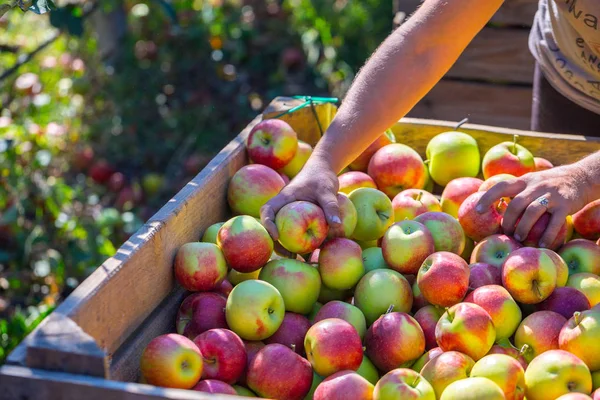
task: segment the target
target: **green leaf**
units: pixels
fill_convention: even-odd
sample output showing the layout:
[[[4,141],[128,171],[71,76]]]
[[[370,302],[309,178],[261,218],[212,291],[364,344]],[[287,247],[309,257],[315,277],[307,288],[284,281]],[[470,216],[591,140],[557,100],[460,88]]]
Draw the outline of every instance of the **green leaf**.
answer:
[[[72,4],[70,4],[58,9],[50,14],[50,23],[57,28],[65,30],[71,35],[76,36],[81,36],[83,33],[83,22],[81,8]]]
[[[33,4],[27,9],[37,14],[44,14],[57,9],[56,8],[56,7],[52,0],[33,0]]]

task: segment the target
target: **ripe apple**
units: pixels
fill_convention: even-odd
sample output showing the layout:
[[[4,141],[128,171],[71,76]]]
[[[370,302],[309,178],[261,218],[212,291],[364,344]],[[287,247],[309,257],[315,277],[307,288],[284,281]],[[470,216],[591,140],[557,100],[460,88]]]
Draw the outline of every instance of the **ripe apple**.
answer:
[[[294,178],[301,170],[312,153],[313,149],[309,144],[302,141],[298,140],[297,149],[293,157],[290,162],[289,162],[278,171],[282,173],[290,179]]]
[[[321,289],[319,295],[318,300],[321,304],[325,304],[328,302],[335,300],[345,300],[352,296],[352,290],[342,290],[332,289],[321,283]]]
[[[271,336],[265,339],[264,343],[269,344],[278,343],[291,348],[295,352],[304,357],[304,338],[312,323],[303,315],[290,312],[286,312],[283,319],[282,323],[277,331]]]
[[[391,200],[382,192],[376,189],[370,188],[358,188],[350,193],[349,197],[356,209],[357,213],[357,223],[352,237],[361,241],[369,241],[376,240],[382,237],[387,229],[394,223],[394,215]]]
[[[237,393],[234,387],[227,383],[219,380],[213,379],[205,379],[197,383],[191,390],[202,392],[214,394],[219,394],[236,395]]]
[[[475,241],[478,242],[491,235],[498,234],[502,231],[501,223],[502,217],[501,206],[494,204],[482,214],[476,211],[477,204],[485,192],[475,192],[466,198],[461,205],[458,211],[458,220],[466,235]]]
[[[258,280],[249,280],[241,283],[234,287],[227,300],[226,307],[226,318],[228,326],[243,339],[250,340],[262,340],[270,336],[277,331],[283,320],[285,311],[285,307],[283,298],[277,289],[272,285],[266,282]]]
[[[359,367],[355,372],[374,385],[378,382],[380,378],[379,373],[377,369],[374,365],[368,358],[366,355],[363,355],[363,359]]]
[[[239,383],[242,385],[247,386],[247,373],[250,365],[252,361],[256,355],[261,349],[265,347],[265,344],[261,341],[243,341],[244,343],[247,356],[247,361],[246,366],[244,370],[239,379]]]
[[[376,367],[383,372],[387,372],[397,368],[408,367],[425,352],[425,339],[423,331],[421,327],[417,321],[407,313],[399,312],[392,312],[383,315],[370,326],[365,337],[366,354]]]
[[[596,240],[600,237],[600,198],[588,204],[582,209],[572,216],[574,229],[583,237],[587,239]]]
[[[600,310],[595,309],[586,311],[576,311],[563,327],[560,332],[558,340],[559,348],[575,355],[585,362],[588,367],[591,371],[595,371],[600,370],[600,334]]]
[[[567,282],[567,286],[574,288],[582,292],[587,298],[589,302],[591,307],[593,307],[600,303],[600,278],[598,275],[591,273],[577,273],[570,276]]]
[[[191,389],[198,381],[202,375],[203,365],[201,352],[193,341],[183,336],[176,334],[165,334],[155,338],[147,345],[142,354],[140,364],[140,368],[141,374],[146,383],[157,386],[186,389]]]
[[[534,157],[535,172],[536,171],[541,171],[553,168],[554,166],[551,162],[544,158],[540,157]]]
[[[481,307],[472,303],[459,303],[447,309],[438,322],[436,329],[436,339],[439,346],[445,351],[459,351],[467,355],[476,361],[486,355],[493,345],[496,338],[496,334],[492,319],[488,313]]]
[[[257,164],[262,164],[276,170],[285,166],[294,158],[298,147],[298,140],[296,132],[292,129],[290,125],[284,121],[279,119],[268,119],[260,122],[251,130],[248,136],[246,144],[248,155],[251,161]]]
[[[230,282],[231,284],[235,286],[240,283],[247,280],[258,279],[261,269],[256,270],[252,272],[246,273],[239,272],[233,269],[229,269],[231,270],[228,273],[227,278]]]
[[[562,350],[549,350],[534,359],[529,365],[525,372],[526,396],[527,400],[540,400],[555,399],[564,394],[575,392],[590,394],[592,389],[592,381],[590,371],[583,361],[574,355]]]
[[[471,377],[451,383],[446,389],[440,398],[440,400],[478,400],[482,399],[491,400],[504,400],[505,398],[504,394],[499,386],[489,379],[481,377]]]
[[[347,238],[351,238],[354,231],[356,227],[358,216],[356,209],[354,205],[350,200],[346,194],[342,193],[338,193],[337,198],[343,230],[343,236]],[[328,238],[333,238],[333,234],[332,231],[329,231]]]
[[[344,238],[334,238],[325,243],[321,249],[319,256],[318,272],[319,272],[323,283],[330,288],[340,290],[344,290],[353,288],[363,276],[365,271],[362,260],[362,251],[359,245],[350,239]]]
[[[571,275],[584,272],[600,275],[600,246],[590,240],[584,239],[575,239],[562,246],[558,253],[566,263],[569,268],[569,274]]]
[[[507,181],[516,178],[514,175],[509,174],[505,173],[501,173],[493,176],[486,179],[483,184],[479,187],[478,191],[482,191],[484,192],[490,189],[498,183],[502,181]]]
[[[193,340],[198,347],[202,355],[203,363],[202,379],[216,379],[231,384],[236,383],[246,366],[247,358],[245,347],[241,339],[233,332],[227,329],[212,329],[202,333]]]
[[[363,250],[370,248],[377,247],[379,246],[379,241],[382,239],[380,238],[376,240],[367,241],[363,241],[356,239],[353,235],[353,239],[361,248]]]
[[[207,293],[194,293],[185,298],[179,308],[176,320],[177,333],[193,339],[200,334],[210,329],[227,328],[225,314],[226,298],[218,294],[209,292]]]
[[[313,374],[310,363],[287,347],[280,344],[269,344],[259,351],[253,359],[248,368],[247,379],[248,386],[257,394],[263,398],[282,399],[294,399],[301,400],[307,395],[311,387],[313,378]]]
[[[465,234],[460,224],[454,217],[442,212],[428,212],[417,216],[414,220],[425,225],[432,235],[434,240],[435,247],[435,251],[446,251],[461,255],[466,244]]]
[[[244,215],[237,216],[227,221],[220,229],[217,236],[217,244],[222,250],[228,265],[237,271],[246,273],[254,271],[264,266],[270,258],[274,247],[273,242],[266,229],[253,217]]]
[[[321,289],[321,281],[318,270],[310,265],[293,259],[279,259],[270,261],[261,269],[259,279],[269,283],[277,289],[283,298],[286,311],[302,314],[308,314],[317,300]]]
[[[570,287],[557,287],[551,295],[546,300],[536,305],[536,310],[547,310],[556,312],[567,318],[571,318],[575,312],[588,310],[590,309],[590,305],[589,301],[585,295],[577,289]]]
[[[305,338],[304,345],[307,357],[315,372],[323,377],[327,377],[337,372],[344,370],[351,370],[356,371],[359,367],[362,361],[363,353],[361,340],[355,328],[349,323],[341,319],[335,318],[330,318],[315,323],[308,331]]]
[[[236,214],[242,214],[249,215],[256,218],[260,217],[260,208],[272,198],[278,194],[281,189],[285,186],[285,182],[275,170],[260,164],[253,164],[244,166],[234,174],[230,181],[228,188],[227,200],[232,211]]]
[[[471,371],[471,377],[479,377],[488,378],[499,386],[503,392],[507,400],[520,400],[524,398],[525,394],[525,380],[524,376],[525,372],[520,363],[510,356],[501,354],[492,354],[484,357],[475,363]]]
[[[276,216],[275,221],[279,235],[279,241],[284,248],[293,253],[306,254],[311,252],[318,248],[327,237],[328,227],[323,210],[318,206],[312,203],[305,201],[296,201],[286,205],[280,209]]]
[[[354,371],[348,370],[343,370],[335,373],[326,378],[322,383],[318,385],[314,393],[313,400],[346,400],[351,398],[358,400],[373,400],[374,385]]]
[[[107,183],[112,175],[116,172],[114,168],[105,160],[99,160],[93,164],[90,168],[88,174],[96,183],[101,184]]]
[[[367,329],[366,320],[364,315],[360,309],[353,305],[342,301],[334,300],[323,305],[314,318],[313,323],[316,323],[322,320],[330,318],[338,318],[349,322],[357,331],[362,341]]]
[[[354,295],[354,305],[360,309],[365,316],[368,326],[374,322],[392,306],[394,311],[403,312],[410,312],[413,300],[411,287],[406,279],[398,272],[388,269],[377,269],[366,274],[359,282],[356,287]]]
[[[225,222],[220,222],[213,224],[206,229],[201,239],[201,242],[207,242],[216,244],[217,242],[217,238],[218,232],[224,223]]]
[[[442,211],[440,203],[434,195],[424,190],[418,189],[408,189],[399,193],[393,198],[392,203],[396,223],[406,219],[411,220],[417,216],[426,212],[440,212]]]
[[[521,348],[525,345],[528,346],[523,353],[524,358],[530,363],[533,359],[546,351],[559,348],[558,341],[559,334],[561,329],[567,321],[565,317],[552,311],[539,311],[531,314],[524,319],[518,327],[514,337],[514,342],[517,348]]]
[[[433,388],[429,382],[422,377],[419,373],[407,368],[397,368],[392,370],[382,377],[375,387],[373,400],[387,400],[404,399],[409,400],[413,399],[426,400],[435,400],[436,398]]]
[[[470,269],[469,284],[469,289],[473,290],[483,286],[490,285],[502,285],[501,274],[501,269],[489,264],[483,263],[476,263],[468,265]]]
[[[435,334],[435,330],[437,323],[441,317],[444,311],[440,308],[432,305],[428,305],[422,308],[421,308],[414,314],[414,318],[419,324],[423,331],[426,342],[426,349],[430,350],[438,346],[436,340]]]
[[[426,178],[425,166],[422,159],[418,153],[410,147],[403,144],[390,144],[378,150],[372,157],[369,163],[368,169],[368,173],[373,179],[379,189],[387,195],[391,199],[403,190],[412,188],[421,189],[424,187]]]
[[[380,136],[349,165],[350,169],[356,171],[361,171],[366,172],[371,158],[377,151],[383,147],[396,142],[394,134],[391,130],[388,130]]]
[[[383,258],[389,267],[403,274],[416,274],[426,258],[435,252],[435,247],[433,237],[427,228],[422,224],[418,222],[410,220],[403,220],[394,224],[388,229],[383,237],[381,246]]]
[[[463,177],[454,179],[447,184],[444,189],[441,196],[441,203],[442,211],[458,219],[458,212],[459,208],[466,198],[472,194],[478,191],[479,187],[484,183],[481,179],[469,177]]]
[[[476,140],[466,133],[455,131],[448,131],[437,135],[431,139],[426,148],[426,156],[429,161],[429,172],[432,179],[438,184],[445,187],[449,182],[456,178],[477,176],[479,172],[481,161],[479,149]],[[455,161],[460,159],[460,163]]]
[[[571,392],[566,394],[562,395],[555,400],[594,400],[589,396],[583,393]]]
[[[535,164],[533,155],[524,147],[516,143],[516,135],[513,142],[503,142],[494,146],[488,150],[483,159],[482,164],[482,170],[485,179],[498,174],[505,173],[510,174],[516,177],[519,177],[527,173],[535,171]]]
[[[433,254],[425,259],[417,275],[417,283],[420,290],[426,300],[431,304],[446,307],[459,303],[467,293],[469,281],[469,266],[461,257],[453,253],[441,251]]]
[[[348,195],[354,190],[362,187],[369,188],[377,189],[376,185],[372,178],[367,174],[363,172],[357,171],[350,171],[340,174],[338,177],[339,191]]]
[[[455,351],[448,351],[442,353],[425,364],[421,371],[421,375],[432,385],[437,399],[439,399],[447,386],[456,381],[465,379],[469,377],[471,370],[475,363],[468,355]]]
[[[423,354],[411,367],[414,371],[419,372],[421,371],[425,364],[427,364],[429,361],[438,356],[444,352],[440,347],[435,347]]]
[[[363,250],[362,253],[363,264],[365,269],[365,273],[369,272],[376,269],[385,269],[389,268],[388,264],[384,261],[382,249],[379,247],[372,247]]]
[[[190,291],[209,291],[214,289],[224,280],[227,273],[227,268],[226,259],[224,255],[217,245],[211,243],[195,242],[183,244],[176,253],[174,264],[175,277],[181,286]]]
[[[521,351],[513,346],[509,341],[505,344],[494,344],[488,353],[488,355],[495,354],[500,354],[507,355],[516,360],[523,368],[525,370],[527,369],[528,363],[523,356]]]
[[[419,289],[417,280],[415,278],[415,280],[411,286],[412,290],[413,300],[413,304],[412,308],[413,312],[415,312],[426,306],[431,304],[425,299],[425,298]]]
[[[524,246],[534,247],[538,246],[539,242],[545,231],[550,221],[551,215],[550,213],[546,212],[537,220],[530,230],[526,238],[522,242]],[[567,226],[566,221],[564,222],[553,242],[547,245],[548,249],[556,250],[565,243],[567,231]]]
[[[565,261],[558,254],[552,250],[548,249],[540,249],[543,251],[551,258],[555,265],[557,272],[557,287],[563,287],[566,285],[569,275],[569,268]]]
[[[496,340],[507,339],[512,336],[520,324],[522,316],[522,311],[506,289],[501,286],[495,285],[488,285],[476,289],[467,296],[463,301],[476,304],[482,307],[491,317],[496,329]]]
[[[521,303],[528,304],[535,304],[547,299],[556,287],[557,275],[556,266],[550,257],[544,252],[539,249],[528,247],[524,247],[511,252],[503,264],[502,275],[503,286],[508,290],[514,299]]]

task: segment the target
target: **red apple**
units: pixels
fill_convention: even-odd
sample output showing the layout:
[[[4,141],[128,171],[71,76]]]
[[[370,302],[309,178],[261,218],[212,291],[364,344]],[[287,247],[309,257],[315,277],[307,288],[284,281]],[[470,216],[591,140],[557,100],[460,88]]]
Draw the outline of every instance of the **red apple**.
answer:
[[[247,386],[247,373],[249,369],[251,363],[254,358],[259,351],[265,347],[265,344],[261,341],[251,341],[243,340],[246,352],[247,357],[247,361],[246,366],[238,381],[242,385]]]
[[[423,354],[411,367],[414,371],[419,372],[421,371],[425,364],[427,364],[429,361],[443,353],[443,350],[439,347],[435,347]]]
[[[368,173],[374,180],[378,188],[386,194],[391,199],[403,190],[413,188],[421,189],[425,186],[426,175],[425,166],[419,154],[411,148],[402,144],[390,144],[376,151],[369,162]]]
[[[352,191],[358,188],[363,187],[378,189],[376,185],[372,178],[367,174],[363,172],[357,171],[350,171],[340,174],[338,177],[339,188],[339,192],[341,192],[349,195]]]
[[[555,288],[557,280],[557,272],[555,264],[549,256],[542,250],[530,247],[524,247],[514,251],[505,260],[502,271],[502,279],[503,285],[510,293],[514,299],[521,303],[528,304],[536,304],[548,298]]]
[[[346,238],[334,238],[324,244],[319,254],[319,262],[318,267],[322,282],[329,288],[340,290],[345,290],[353,288],[363,276],[365,272],[362,257],[362,251],[359,245],[355,242]]]
[[[438,399],[440,399],[442,394],[448,385],[456,381],[468,378],[471,370],[475,363],[474,360],[465,354],[455,351],[444,352],[432,359],[421,369],[421,374],[432,386]]]
[[[279,241],[284,248],[293,253],[306,254],[311,252],[320,247],[327,236],[328,228],[324,213],[320,207],[312,203],[305,201],[296,201],[286,205],[280,209],[276,216],[275,221],[279,234]]]
[[[107,182],[110,178],[116,171],[106,160],[99,160],[92,165],[89,171],[89,175],[96,183],[103,184]]]
[[[524,370],[527,370],[528,363],[522,355],[520,350],[512,346],[509,341],[506,347],[502,345],[497,344],[493,345],[488,354],[503,354],[508,355],[517,360]]]
[[[345,400],[349,399],[362,400],[372,400],[374,387],[371,383],[354,371],[344,370],[331,375],[318,385],[313,396],[313,400]]]
[[[533,313],[525,318],[521,323],[515,333],[514,342],[517,348],[522,348],[527,345],[523,353],[524,358],[529,362],[539,355],[549,350],[560,348],[558,341],[560,331],[567,321],[567,319],[561,315],[552,311],[539,311]]]
[[[397,194],[392,200],[392,204],[394,211],[395,221],[400,222],[406,219],[412,220],[417,216],[426,212],[440,212],[442,211],[440,203],[434,195],[424,190],[418,189],[407,189]]]
[[[366,172],[371,158],[381,148],[390,144],[395,143],[395,137],[392,131],[389,130],[380,136],[352,162],[349,166],[351,170],[357,171],[361,171]]]
[[[260,217],[260,209],[265,203],[278,194],[281,189],[285,186],[285,182],[276,171],[266,166],[259,164],[253,164],[244,166],[234,174],[229,183],[227,197],[228,203],[232,211],[236,214],[240,214],[249,215],[256,218]]]
[[[469,265],[459,256],[449,252],[437,252],[428,257],[423,263],[418,273],[417,280],[418,287],[425,298],[430,304],[446,307],[459,303],[467,293],[469,281]]]
[[[419,373],[407,368],[397,368],[384,375],[376,385],[373,398],[375,400],[391,400],[395,399],[410,400],[414,399],[425,400],[435,400],[436,396],[433,388],[430,383],[422,377]]]
[[[198,382],[192,389],[192,390],[214,394],[218,394],[237,395],[236,390],[232,386],[225,382],[219,380],[213,379],[208,379]]]
[[[414,319],[418,322],[422,329],[425,337],[426,343],[426,349],[430,350],[438,346],[436,340],[435,334],[435,330],[437,323],[441,317],[444,311],[442,309],[432,305],[427,305],[417,311],[414,315]]]
[[[202,374],[202,379],[216,379],[231,384],[236,383],[246,366],[247,358],[244,344],[241,339],[233,332],[227,329],[211,329],[201,334],[193,340],[200,350],[202,355],[204,368]]]
[[[341,301],[334,300],[324,304],[316,314],[313,323],[316,323],[322,320],[330,318],[337,318],[342,319],[348,322],[354,327],[362,340],[367,330],[366,320],[364,315],[359,308],[351,304]]]
[[[600,198],[588,204],[582,209],[572,216],[574,228],[579,234],[585,238],[593,240],[600,238]]]
[[[193,291],[209,291],[214,289],[224,280],[227,273],[227,266],[225,258],[219,247],[212,243],[196,242],[183,244],[176,253],[174,264],[175,276],[177,280],[186,290]]]
[[[501,234],[489,236],[477,243],[471,255],[470,262],[473,263],[484,263],[492,265],[496,267],[500,270],[504,262],[510,253],[522,247],[521,244],[509,236]]]
[[[476,304],[482,307],[491,317],[496,329],[496,340],[507,339],[512,336],[520,324],[522,316],[522,311],[506,289],[501,286],[495,285],[488,285],[476,289],[467,296],[463,301]]]
[[[537,171],[541,171],[553,168],[554,166],[551,162],[544,158],[538,157],[534,157],[534,163],[536,172]]]
[[[346,194],[340,192],[336,195],[340,214],[340,218],[342,222],[343,232],[343,237],[351,238],[357,224],[358,216],[356,208],[352,202]],[[328,238],[333,238],[334,236],[333,231],[329,231]]]
[[[483,213],[476,211],[477,204],[485,192],[475,192],[466,198],[461,205],[458,212],[458,220],[466,235],[477,242],[491,235],[500,233],[502,230],[501,226],[502,218],[501,208],[496,203]]]
[[[195,293],[188,296],[181,304],[177,316],[176,325],[178,333],[192,339],[204,332],[211,329],[223,328],[227,328],[225,313],[226,299],[222,296],[218,294],[209,292],[210,293]]]
[[[549,222],[550,222],[551,214],[549,213],[545,213],[538,219],[532,227],[527,236],[523,241],[523,245],[527,246],[532,247],[538,246],[539,242],[545,231]],[[550,249],[555,250],[565,243],[567,231],[567,226],[566,221],[564,222],[553,242],[545,246]]]
[[[559,348],[569,352],[583,360],[591,371],[596,371],[600,370],[600,334],[600,310],[595,309],[580,312],[576,311],[563,327],[560,332],[558,340]]]
[[[589,301],[585,295],[577,289],[570,287],[557,287],[547,299],[536,305],[536,310],[547,310],[556,312],[568,319],[577,311],[584,311],[590,309],[590,305]]]
[[[503,174],[498,174],[493,176],[486,179],[483,184],[479,187],[478,191],[482,191],[484,192],[490,189],[498,183],[503,181],[507,181],[515,178],[515,176],[510,174],[502,173]]]
[[[435,252],[446,251],[460,255],[464,250],[466,243],[465,235],[463,229],[458,221],[454,217],[442,212],[428,212],[417,216],[414,220],[425,225],[432,235],[434,240],[435,248]]]
[[[264,266],[269,260],[273,251],[273,241],[264,227],[254,217],[245,216],[237,216],[227,221],[220,229],[217,236],[217,243],[223,252],[229,266],[239,272],[246,273],[255,271]]]
[[[227,298],[229,294],[233,289],[233,285],[226,279],[225,279],[215,288],[215,292],[221,294]]]
[[[517,177],[521,176],[527,173],[535,171],[535,164],[533,155],[524,147],[516,143],[516,136],[514,142],[504,142],[494,146],[488,150],[482,161],[482,170],[485,179],[498,174],[505,173],[513,175]]]
[[[426,258],[435,252],[435,247],[433,237],[427,228],[422,224],[418,222],[410,220],[403,220],[392,225],[386,232],[383,237],[381,246],[383,258],[389,267],[403,274],[416,274]]]
[[[310,321],[304,315],[288,312],[286,312],[282,323],[277,331],[270,337],[263,341],[268,344],[278,343],[291,348],[292,350],[301,355],[304,355],[304,338],[311,325]]]
[[[569,276],[578,273],[592,273],[600,276],[600,246],[592,241],[584,239],[575,239],[562,246],[558,253],[566,263],[569,269]]]
[[[290,125],[284,121],[279,119],[268,119],[260,122],[250,131],[246,144],[249,158],[255,163],[265,165],[273,169],[278,169],[283,167],[291,161],[296,153],[298,145],[298,140],[296,132],[292,129]]]
[[[469,289],[474,290],[480,287],[488,285],[502,285],[501,273],[501,269],[486,263],[475,263],[469,265],[470,270],[469,283]]]
[[[442,211],[456,218],[458,217],[458,212],[459,208],[466,198],[472,194],[478,191],[479,187],[484,183],[481,179],[469,177],[455,178],[447,184],[441,196],[441,203]]]

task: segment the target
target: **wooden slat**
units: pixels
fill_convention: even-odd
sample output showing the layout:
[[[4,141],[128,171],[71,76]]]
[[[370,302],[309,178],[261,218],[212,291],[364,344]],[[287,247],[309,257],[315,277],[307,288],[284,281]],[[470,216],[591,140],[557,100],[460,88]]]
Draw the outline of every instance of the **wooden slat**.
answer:
[[[503,5],[494,16],[491,21],[492,24],[515,26],[530,27],[532,26],[533,19],[538,7],[538,0],[505,0]]]
[[[519,135],[518,142],[527,148],[536,156],[547,158],[555,165],[567,164],[578,160],[596,151],[600,151],[600,138],[581,136],[527,131],[472,124],[463,124],[459,130],[472,135],[477,141],[482,155],[493,146],[504,141],[512,141],[513,135]],[[413,118],[404,118],[395,125],[392,129],[399,143],[403,143],[415,149],[424,157],[427,144],[431,138],[440,133],[454,129],[456,122],[417,119]]]
[[[500,82],[532,84],[533,74],[535,62],[528,48],[528,41],[529,31],[516,29],[484,28],[469,45],[446,76],[456,78]]]
[[[442,120],[460,120],[465,117],[469,117],[470,121],[474,123],[498,126],[502,126],[519,129],[529,129],[531,110],[531,88],[456,81],[442,80],[426,95],[424,99],[415,106],[408,115],[409,117]]]

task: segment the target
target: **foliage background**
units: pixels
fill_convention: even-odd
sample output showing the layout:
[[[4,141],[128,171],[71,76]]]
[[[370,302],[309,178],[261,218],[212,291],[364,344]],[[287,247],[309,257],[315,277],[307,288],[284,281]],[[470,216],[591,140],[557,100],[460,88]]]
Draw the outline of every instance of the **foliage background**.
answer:
[[[10,350],[66,296],[206,164],[215,153],[236,135],[274,96],[301,94],[343,96],[359,67],[392,28],[392,3],[378,0],[174,0],[170,3],[163,0],[102,0],[95,12],[123,11],[125,33],[116,56],[101,60],[98,51],[102,37],[82,18],[83,10],[77,3],[59,4],[59,9],[42,16],[13,9],[0,19],[0,69],[4,72],[58,31],[65,32],[0,84],[1,115],[0,120],[0,365]]]

